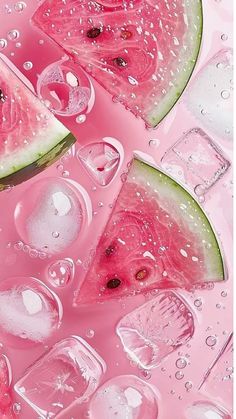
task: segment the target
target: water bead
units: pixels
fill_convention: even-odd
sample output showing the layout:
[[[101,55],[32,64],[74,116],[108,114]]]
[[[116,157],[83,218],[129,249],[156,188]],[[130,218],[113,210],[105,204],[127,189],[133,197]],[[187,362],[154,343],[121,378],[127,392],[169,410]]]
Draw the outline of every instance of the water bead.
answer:
[[[183,379],[184,375],[185,374],[181,371],[177,371],[175,374],[176,379],[179,380]]]
[[[19,34],[20,35],[18,30],[14,29],[13,29],[9,31],[7,35],[8,39],[12,41],[14,41],[19,38]]]
[[[62,287],[66,286],[72,281],[74,274],[74,266],[73,261],[68,259],[63,259],[65,260],[59,260],[55,262],[54,262],[48,267],[48,271],[47,273],[48,279],[51,284],[56,287]]]
[[[76,123],[80,124],[85,122],[86,120],[86,115],[82,114],[80,115],[76,118]]]
[[[17,2],[16,4],[15,2],[14,9],[15,11],[20,13],[23,12],[23,11],[26,7],[27,6],[25,2]]]
[[[182,369],[186,367],[187,363],[186,359],[182,358],[178,358],[176,361],[176,367],[180,369]]]
[[[7,41],[6,40],[2,38],[1,40],[0,38],[0,50],[6,48],[7,44]]]
[[[207,346],[211,347],[215,346],[217,342],[217,338],[214,336],[209,336],[206,338],[206,342]]]
[[[26,61],[25,63],[24,61],[23,67],[26,71],[27,69],[27,71],[32,69],[33,67],[33,66],[32,62],[28,61]]]

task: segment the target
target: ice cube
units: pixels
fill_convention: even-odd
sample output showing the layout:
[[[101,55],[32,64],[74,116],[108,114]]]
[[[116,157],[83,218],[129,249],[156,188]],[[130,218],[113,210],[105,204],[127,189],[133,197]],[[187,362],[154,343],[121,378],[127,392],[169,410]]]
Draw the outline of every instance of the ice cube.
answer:
[[[90,111],[93,105],[94,99],[94,91],[90,80],[80,67],[76,66],[70,61],[61,60],[50,65],[44,69],[38,79],[37,86],[37,90],[39,97],[43,99],[47,106],[56,114],[70,116]]]
[[[151,419],[157,419],[158,415],[158,404],[157,395],[153,387],[152,387],[142,380],[135,376],[131,375],[123,375],[111,379],[96,391],[91,400],[89,407],[89,414],[91,419],[142,419],[146,418]]]
[[[77,336],[71,336],[55,344],[51,350],[45,354],[28,369],[25,374],[15,385],[16,392],[44,419],[54,417],[75,402],[79,404],[87,400],[96,389],[105,370],[105,363],[95,351],[82,339]]]
[[[186,100],[186,104],[190,111],[201,121],[202,125],[214,133],[220,138],[233,140],[233,54],[232,49],[223,49],[216,54],[197,75],[194,81],[187,91]]]
[[[78,157],[88,173],[93,179],[97,183],[101,186],[106,186],[111,182],[115,175],[119,166],[120,160],[120,155],[117,149],[113,145],[108,143],[104,141],[105,142],[98,142],[89,144],[80,149],[78,153]]]
[[[200,401],[199,401],[190,406],[186,409],[186,413],[185,418],[188,419],[231,419],[231,416],[222,408],[217,406],[210,402]]]
[[[204,195],[226,172],[230,168],[230,163],[223,152],[205,132],[199,128],[194,128],[189,131],[172,146],[164,155],[161,160],[162,167],[175,178],[185,182],[197,195]]]
[[[233,333],[231,333],[223,346],[204,375],[202,382],[200,384],[199,389],[201,389],[208,393],[212,396],[218,397],[223,391],[224,396],[224,402],[231,406],[232,394],[233,389],[232,385],[233,375]]]
[[[28,244],[37,249],[45,252],[54,254],[62,251],[73,243],[77,238],[81,229],[83,216],[83,212],[80,199],[68,182],[61,179],[44,179],[36,182],[30,190],[31,201],[28,200],[28,190],[22,199],[17,205],[15,212],[16,227],[22,239]]]
[[[151,369],[157,367],[164,358],[189,340],[192,336],[194,332],[194,326],[193,315],[184,301],[175,293],[170,291],[160,292],[156,298],[144,304],[122,318],[119,323],[116,330],[126,352],[132,360],[136,362],[139,366],[145,369]]]
[[[35,343],[45,341],[60,324],[62,313],[62,308],[59,299],[42,283],[34,278],[14,277],[2,282],[0,289],[0,327],[4,338],[8,343],[17,344],[30,341]]]

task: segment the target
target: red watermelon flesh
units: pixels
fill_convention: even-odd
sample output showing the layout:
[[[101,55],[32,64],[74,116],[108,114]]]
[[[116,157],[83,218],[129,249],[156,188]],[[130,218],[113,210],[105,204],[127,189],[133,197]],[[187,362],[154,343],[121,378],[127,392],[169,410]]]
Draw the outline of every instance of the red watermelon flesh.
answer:
[[[198,54],[201,40],[202,26],[202,17],[201,0],[131,0],[119,0],[94,2],[85,0],[46,0],[38,9],[33,17],[33,22],[68,52],[118,100],[123,103],[135,114],[141,116],[149,126],[156,126],[172,107],[184,89],[193,70]]]
[[[7,360],[5,356],[4,355],[0,355],[0,409],[1,419],[12,419],[16,417],[12,411],[12,401],[10,391],[9,372]]]
[[[224,273],[222,259],[219,247],[215,235],[209,222],[198,204],[189,193],[168,176],[161,172],[135,159],[127,179],[122,188],[104,232],[100,239],[92,265],[78,293],[77,300],[81,304],[96,300],[101,300],[135,294],[153,289],[165,288],[180,288],[191,289],[197,285],[203,285],[207,282],[224,280]]]

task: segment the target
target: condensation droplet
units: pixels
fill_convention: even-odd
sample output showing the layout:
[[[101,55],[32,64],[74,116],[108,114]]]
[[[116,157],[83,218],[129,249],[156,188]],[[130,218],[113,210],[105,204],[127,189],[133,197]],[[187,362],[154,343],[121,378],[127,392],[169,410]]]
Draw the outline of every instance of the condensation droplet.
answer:
[[[14,29],[13,29],[9,31],[7,35],[8,39],[12,41],[14,41],[19,38],[19,34],[20,35],[18,30]]]
[[[26,3],[24,2],[17,2],[16,4],[15,2],[14,9],[15,11],[20,13],[21,12],[26,8]]]
[[[74,272],[74,266],[73,261],[68,259],[63,259],[65,260],[59,260],[55,262],[52,263],[48,268],[48,273],[47,271],[48,278],[51,284],[57,287],[63,287],[69,284],[73,278]]]
[[[143,378],[147,380],[149,380],[151,378],[151,374],[150,371],[146,370],[141,370],[139,375]]]
[[[149,142],[149,146],[153,148],[155,148],[159,146],[160,142],[158,139],[151,139]]]
[[[86,332],[86,337],[91,338],[93,338],[95,334],[94,330],[92,329],[88,329]]]
[[[209,336],[206,338],[206,342],[207,346],[212,347],[216,345],[217,341],[216,337],[214,336]]]
[[[80,115],[76,118],[76,123],[80,124],[85,122],[86,120],[86,115],[82,114]]]
[[[221,40],[224,41],[228,40],[228,35],[226,34],[222,34],[221,36]]]
[[[221,93],[221,97],[226,100],[229,99],[230,95],[230,92],[227,90],[223,90]]]
[[[57,238],[61,235],[57,232],[52,232],[52,233],[53,238]]]
[[[183,379],[184,375],[185,374],[181,371],[177,371],[175,374],[176,379],[179,380]]]
[[[17,47],[15,48],[20,48],[21,47],[21,43],[19,42],[17,42],[15,46]]]
[[[199,297],[199,299],[196,299],[194,302],[195,307],[199,308],[200,307],[202,306],[202,301]]]
[[[185,383],[185,387],[187,391],[190,391],[191,390],[193,386],[192,382],[188,381]]]
[[[23,67],[26,71],[27,69],[27,71],[32,69],[33,67],[33,66],[32,62],[28,61],[26,61],[25,63],[24,61]]]
[[[0,49],[2,49],[6,48],[7,44],[7,41],[4,39],[0,39]]]
[[[19,414],[20,413],[22,408],[20,403],[14,403],[13,406],[13,411],[15,414]]]
[[[222,291],[221,294],[222,297],[227,297],[227,291]]]
[[[131,85],[138,85],[138,81],[133,77],[132,76],[128,76],[128,80]]]
[[[182,369],[186,367],[187,363],[187,362],[185,358],[178,358],[176,361],[176,367],[180,369]]]

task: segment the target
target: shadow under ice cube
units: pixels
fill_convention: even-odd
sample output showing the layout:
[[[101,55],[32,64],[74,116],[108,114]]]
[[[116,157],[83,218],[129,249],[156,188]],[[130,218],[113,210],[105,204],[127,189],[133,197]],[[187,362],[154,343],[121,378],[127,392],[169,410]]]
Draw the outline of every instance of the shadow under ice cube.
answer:
[[[125,351],[131,359],[144,369],[151,369],[157,367],[164,358],[184,344],[191,338],[194,332],[194,324],[193,315],[184,301],[174,292],[169,291],[167,292],[162,292],[154,299],[144,304],[122,318],[117,327],[117,333],[121,340]]]
[[[167,151],[162,158],[162,167],[172,176],[187,184],[192,189],[195,191],[196,195],[204,195],[226,172],[230,168],[230,163],[225,156],[223,152],[203,130],[199,128],[194,128],[189,131],[168,150]]]
[[[82,339],[76,336],[72,336],[59,342],[48,352],[38,360],[27,370],[25,374],[15,385],[15,389],[20,396],[42,417],[46,419],[54,417],[66,408],[76,401],[77,404],[82,403],[87,400],[96,389],[98,387],[101,377],[105,370],[105,363],[95,351]]]

